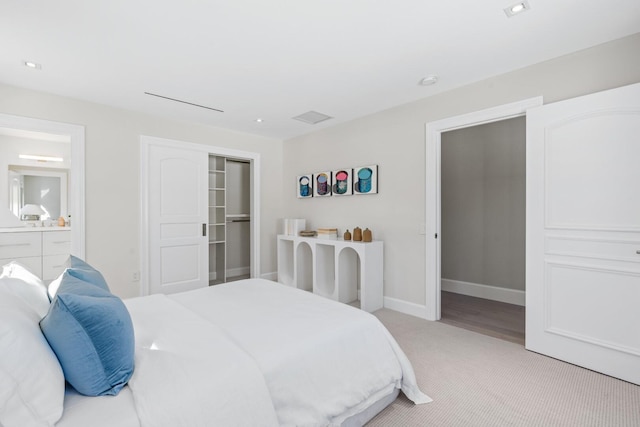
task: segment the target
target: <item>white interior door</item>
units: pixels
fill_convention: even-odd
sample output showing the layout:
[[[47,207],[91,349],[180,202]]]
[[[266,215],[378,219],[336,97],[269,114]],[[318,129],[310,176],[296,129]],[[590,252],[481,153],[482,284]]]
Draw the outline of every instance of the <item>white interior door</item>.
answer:
[[[195,150],[168,147],[152,144],[149,148],[148,204],[149,230],[149,293],[170,293],[184,291],[208,286],[208,243],[206,233],[206,225],[208,221],[208,171],[207,153]]]
[[[640,385],[640,243],[640,83],[544,106],[527,111],[527,231],[526,348],[556,358]]]

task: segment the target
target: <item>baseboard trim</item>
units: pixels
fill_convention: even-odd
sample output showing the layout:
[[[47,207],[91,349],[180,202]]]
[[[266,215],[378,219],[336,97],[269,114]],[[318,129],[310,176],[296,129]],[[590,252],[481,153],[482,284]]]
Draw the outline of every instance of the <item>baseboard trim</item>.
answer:
[[[272,272],[268,273],[264,273],[259,276],[264,279],[273,281],[277,281],[277,272]]]
[[[247,267],[243,267],[227,269],[226,272],[227,277],[233,277],[250,274],[250,268],[248,265]]]
[[[226,276],[227,278],[250,274],[250,267],[241,267],[239,268],[226,269]],[[209,271],[209,280],[214,282],[217,278],[217,274],[215,271],[211,271],[210,273]]]
[[[423,319],[428,319],[427,314],[427,310],[426,306],[413,303],[389,297],[384,297],[384,307],[388,309],[396,311]]]
[[[513,304],[521,306],[525,306],[525,292],[523,291],[497,287],[493,286],[468,282],[447,279],[441,278],[441,290],[454,293]]]

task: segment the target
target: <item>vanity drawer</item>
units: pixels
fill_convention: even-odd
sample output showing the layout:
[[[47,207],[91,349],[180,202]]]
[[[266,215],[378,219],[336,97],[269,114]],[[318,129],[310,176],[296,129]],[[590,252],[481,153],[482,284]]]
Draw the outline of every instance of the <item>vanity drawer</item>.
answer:
[[[71,231],[44,231],[42,234],[43,254],[44,256],[51,255],[69,255],[71,251]]]
[[[40,232],[16,232],[14,233],[0,233],[0,259],[12,259],[28,257],[40,257],[42,253],[42,240]]]
[[[47,255],[43,256],[42,261],[42,275],[43,281],[48,282],[55,279],[63,272],[66,267],[66,263],[69,257],[69,254],[62,254],[60,255]]]
[[[22,265],[28,270],[35,275],[42,278],[42,260],[40,256],[37,257],[12,258],[0,259],[0,271],[2,266],[7,264],[12,261],[16,261]]]

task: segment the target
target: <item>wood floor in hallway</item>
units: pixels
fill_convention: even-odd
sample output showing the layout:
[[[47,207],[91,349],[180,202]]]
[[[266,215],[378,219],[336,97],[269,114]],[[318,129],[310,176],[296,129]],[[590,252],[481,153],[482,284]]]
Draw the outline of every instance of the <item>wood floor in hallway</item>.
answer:
[[[441,322],[454,326],[524,345],[525,335],[525,307],[511,304],[442,291],[441,296]]]

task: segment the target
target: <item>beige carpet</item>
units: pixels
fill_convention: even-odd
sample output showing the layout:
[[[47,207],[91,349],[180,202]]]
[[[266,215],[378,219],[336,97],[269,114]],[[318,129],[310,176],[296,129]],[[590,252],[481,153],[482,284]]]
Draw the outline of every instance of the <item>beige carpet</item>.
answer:
[[[416,406],[402,395],[391,405],[369,422],[366,426],[563,426],[603,426],[622,427],[640,426],[640,387],[613,378],[528,351],[516,344],[437,322],[431,322],[384,309],[375,313],[394,336],[413,364],[420,387],[435,402]]]

